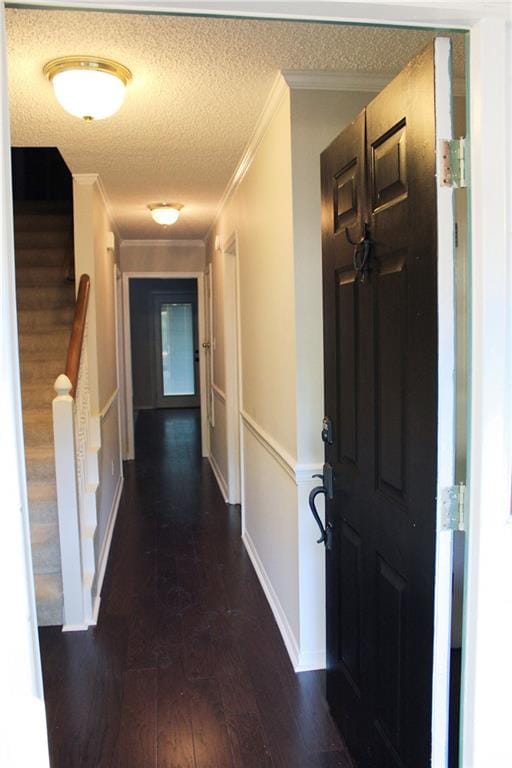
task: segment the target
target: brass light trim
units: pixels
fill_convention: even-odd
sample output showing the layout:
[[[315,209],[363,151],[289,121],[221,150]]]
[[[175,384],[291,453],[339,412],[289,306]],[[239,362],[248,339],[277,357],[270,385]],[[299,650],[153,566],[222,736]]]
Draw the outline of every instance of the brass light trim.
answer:
[[[55,75],[61,72],[72,70],[88,70],[106,73],[116,76],[126,86],[132,78],[132,73],[127,67],[113,60],[100,57],[88,56],[65,56],[48,61],[43,68],[43,74],[51,81]]]
[[[149,210],[153,210],[163,208],[171,208],[180,211],[184,208],[183,204],[171,202],[159,202],[157,203],[152,203],[147,206]]]

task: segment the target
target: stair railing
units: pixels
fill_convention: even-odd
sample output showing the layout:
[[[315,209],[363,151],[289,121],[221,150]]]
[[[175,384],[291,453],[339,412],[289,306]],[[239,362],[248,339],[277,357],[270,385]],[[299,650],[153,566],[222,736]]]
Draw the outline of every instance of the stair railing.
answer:
[[[53,401],[53,420],[56,480],[63,590],[64,629],[85,629],[90,622],[91,607],[87,603],[84,587],[84,555],[82,543],[84,537],[85,515],[84,511],[87,469],[86,465],[89,434],[90,408],[87,351],[87,314],[90,290],[90,277],[84,274],[80,279],[67,355],[65,373],[58,375],[54,385],[56,396]]]

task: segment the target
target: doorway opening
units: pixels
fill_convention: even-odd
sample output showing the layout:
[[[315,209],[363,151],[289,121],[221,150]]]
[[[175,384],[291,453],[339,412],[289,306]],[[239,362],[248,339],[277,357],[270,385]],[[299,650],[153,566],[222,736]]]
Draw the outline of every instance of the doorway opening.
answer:
[[[208,417],[206,403],[206,364],[203,345],[206,334],[204,280],[204,273],[157,274],[151,273],[123,273],[125,387],[127,460],[135,458],[134,423],[140,411],[159,408],[200,408],[202,456],[208,456]]]
[[[237,331],[237,323],[226,322],[225,327],[226,356],[222,362],[226,365],[226,397],[230,397],[230,407],[226,409],[226,421],[227,429],[226,438],[229,454],[234,463],[228,467],[228,474],[232,479],[234,498],[238,498],[240,494],[240,486],[244,484],[240,471],[240,460],[235,457],[240,453],[239,424],[240,405],[239,376],[241,362],[237,353],[240,341],[239,336],[232,331]],[[165,335],[162,314],[169,314],[169,307],[179,303],[161,293],[160,298],[154,297],[155,301],[159,301],[158,307],[153,306],[152,316],[153,320],[153,349],[159,350],[155,360],[160,361],[160,368],[157,368],[158,362],[151,366],[156,401],[163,400],[167,397],[191,396],[190,392],[173,392],[166,388],[163,341]],[[236,317],[237,300],[236,291],[229,288],[230,284],[236,287],[236,249],[229,242],[224,253],[225,259],[224,286],[226,290],[226,300],[224,307],[227,316]],[[130,322],[126,324],[127,367],[126,386],[130,391],[126,399],[128,410],[128,434],[131,434],[131,452],[134,453],[133,426],[133,411],[132,407],[133,397],[132,367],[130,363],[132,359],[132,345],[130,341]],[[130,279],[136,280],[143,277],[155,279],[155,275],[149,273],[144,275],[125,275],[127,292],[125,292],[128,318],[130,316]],[[206,409],[202,407],[203,456],[206,454],[209,436],[207,426]],[[200,388],[201,407],[208,394],[204,385],[204,366],[202,384]],[[278,455],[280,448],[278,443],[274,451]],[[198,314],[203,303],[199,299]],[[161,391],[158,395],[158,383],[161,387]],[[167,381],[171,390],[173,385]],[[201,363],[199,377],[201,381]],[[200,335],[198,341],[205,337]],[[164,279],[163,275],[156,279]],[[193,326],[193,319],[189,326]],[[267,440],[268,445],[273,445]],[[169,360],[169,354],[165,357]],[[166,407],[163,403],[160,407]]]

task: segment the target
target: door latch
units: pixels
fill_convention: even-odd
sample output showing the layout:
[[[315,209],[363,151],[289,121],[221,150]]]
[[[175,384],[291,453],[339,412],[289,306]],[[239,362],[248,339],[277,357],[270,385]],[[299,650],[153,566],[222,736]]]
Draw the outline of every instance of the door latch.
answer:
[[[333,431],[332,422],[329,417],[324,417],[322,423],[321,439],[325,444],[329,445],[333,445]]]

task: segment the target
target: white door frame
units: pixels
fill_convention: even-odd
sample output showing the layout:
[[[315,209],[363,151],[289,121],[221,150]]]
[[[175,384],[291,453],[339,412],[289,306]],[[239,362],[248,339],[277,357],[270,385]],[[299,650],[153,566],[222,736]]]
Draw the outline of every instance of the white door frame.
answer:
[[[17,5],[193,13],[393,25],[469,29],[470,37],[471,208],[473,212],[471,234],[472,267],[471,374],[468,552],[466,570],[465,638],[463,660],[463,702],[462,763],[465,768],[512,764],[512,741],[509,737],[509,693],[512,688],[512,665],[509,660],[512,643],[512,519],[510,514],[512,462],[511,415],[512,370],[511,349],[512,272],[509,268],[511,232],[511,158],[509,145],[512,125],[509,64],[511,35],[508,4],[481,0],[417,2],[384,0],[339,2],[236,2],[178,2],[163,0],[108,0],[19,0]],[[13,220],[9,185],[4,181],[2,188],[2,282],[11,273],[10,283],[2,287],[2,303],[1,346],[12,371],[17,372],[15,301],[12,271],[14,248],[9,222]],[[2,379],[4,402],[13,409],[12,430],[6,434],[10,455],[16,457],[20,485],[10,483],[3,490],[4,509],[18,518],[24,483],[19,381],[12,373],[7,383]],[[25,563],[25,574],[9,581],[9,590],[24,600],[30,593],[30,556],[25,505],[25,533],[20,538],[18,530],[2,537],[2,556]],[[10,168],[6,68],[2,66],[2,162],[4,169]],[[4,686],[0,695],[8,713],[4,725],[9,733],[20,732],[19,710],[14,706]],[[38,640],[33,636],[33,644],[20,646],[17,656],[20,669],[33,669]],[[19,755],[9,765],[22,765]],[[32,622],[34,618],[34,600],[30,601]],[[2,37],[2,58],[6,48]]]
[[[206,380],[206,370],[205,349],[202,345],[206,338],[204,272],[155,272],[147,271],[145,272],[122,272],[123,290],[124,359],[125,363],[124,382],[125,386],[127,453],[125,458],[129,460],[135,458],[133,403],[133,385],[132,366],[129,280],[134,279],[195,279],[197,283],[199,363],[201,430],[201,448],[203,457],[209,457],[209,437]]]
[[[224,333],[225,355],[226,416],[227,448],[227,487],[228,504],[241,504],[241,497],[242,470],[241,463],[241,422],[240,418],[241,404],[241,344],[240,321],[238,244],[237,233],[234,233],[221,248],[224,262]]]

